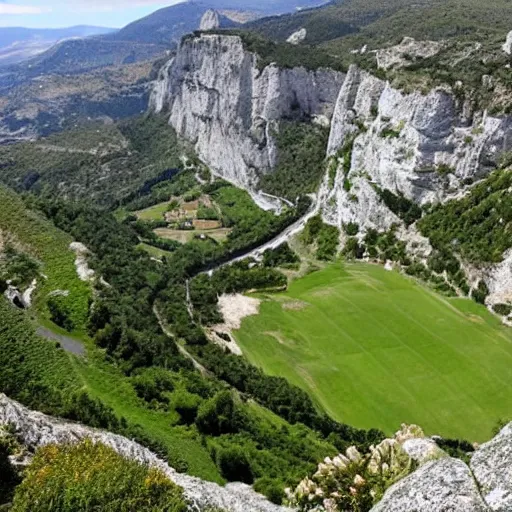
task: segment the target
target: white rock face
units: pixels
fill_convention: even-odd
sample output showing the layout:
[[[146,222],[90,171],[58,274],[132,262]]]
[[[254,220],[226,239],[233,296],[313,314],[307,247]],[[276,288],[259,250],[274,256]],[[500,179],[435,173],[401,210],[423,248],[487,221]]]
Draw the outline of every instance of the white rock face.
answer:
[[[509,55],[511,55],[512,53],[512,31],[510,31],[507,36],[506,40],[502,47],[503,51]]]
[[[54,443],[76,443],[85,438],[89,438],[96,442],[100,442],[110,447],[123,456],[160,469],[173,481],[184,489],[185,495],[191,502],[193,511],[200,511],[210,507],[216,507],[231,512],[285,512],[290,510],[276,505],[269,502],[262,496],[254,492],[250,486],[238,483],[233,483],[223,487],[216,484],[178,473],[146,448],[124,437],[55,419],[40,413],[31,411],[0,393],[0,425],[11,425],[15,427],[16,434],[27,447],[31,449]]]
[[[421,205],[440,202],[465,193],[469,180],[479,180],[495,168],[502,153],[512,150],[512,117],[494,117],[484,112],[472,112],[469,104],[461,104],[450,89],[435,89],[424,95],[419,92],[407,94],[353,65],[347,75],[330,70],[280,69],[273,64],[259,70],[257,56],[246,51],[239,36],[204,34],[184,41],[175,58],[168,61],[155,84],[150,107],[157,112],[168,112],[170,123],[181,137],[190,142],[198,155],[216,174],[247,190],[261,208],[279,211],[283,201],[257,191],[260,175],[274,171],[278,156],[274,134],[281,119],[306,117],[319,124],[331,127],[327,155],[338,159],[335,179],[325,179],[318,195],[318,209],[326,222],[338,226],[353,222],[359,224],[361,237],[370,227],[383,232],[402,221],[381,202],[375,188],[388,189]],[[483,276],[491,291],[490,303],[504,302],[503,297],[512,295],[512,255],[501,265],[486,269]],[[426,56],[439,49],[439,43],[420,43],[406,38],[389,56],[385,50],[379,55],[391,66],[395,55],[415,48],[417,56]],[[403,228],[396,234],[424,258],[431,250],[429,243],[413,227]],[[344,168],[340,153],[350,137],[354,139],[348,172]]]
[[[246,51],[239,36],[213,35],[204,34],[184,41],[175,58],[164,68],[152,94],[151,104],[154,111],[169,110],[170,122],[180,136],[192,143],[199,157],[217,174],[237,185],[254,191],[261,174],[271,172],[275,165],[277,156],[273,133],[279,120],[283,118],[306,116],[313,118],[323,116],[322,120],[331,118],[338,93],[344,78],[344,74],[329,70],[308,71],[302,68],[280,69],[273,65],[258,70],[256,55]]]
[[[484,113],[470,117],[447,90],[435,89],[425,96],[418,92],[407,94],[392,88],[389,84],[355,67],[351,67],[339,95],[331,125],[328,154],[333,155],[342,148],[350,136],[355,137],[350,168],[346,177],[352,185],[350,192],[344,189],[345,176],[340,168],[334,187],[325,200],[325,216],[328,221],[339,225],[344,222],[358,221],[362,228],[371,227],[385,229],[398,220],[379,200],[371,184],[402,194],[420,205],[442,201],[454,192],[464,188],[464,178],[479,178],[494,169],[499,156],[512,147],[512,120],[508,118],[495,118]]]
[[[377,505],[373,507],[371,512],[484,512],[488,510],[480,495],[476,484],[468,467],[460,460],[447,457],[436,461],[428,462],[410,475],[392,486],[385,494],[382,500]]]
[[[211,30],[219,28],[221,26],[219,13],[216,10],[210,9],[205,12],[205,13],[201,19],[200,24],[199,30],[205,30],[203,31]]]
[[[89,282],[93,280],[95,276],[95,272],[88,266],[87,257],[90,253],[87,247],[83,244],[79,242],[73,242],[70,244],[70,248],[76,255],[75,265],[76,267],[77,273],[80,279],[85,282]]]
[[[301,28],[289,36],[287,40],[288,43],[296,45],[299,44],[304,41],[307,35],[307,31],[305,28]]]
[[[410,63],[411,59],[432,57],[439,52],[443,45],[441,42],[433,41],[417,41],[413,38],[409,37],[405,37],[400,44],[387,48],[381,49],[376,51],[377,64],[380,69],[400,68]]]
[[[509,424],[492,440],[482,445],[474,454],[471,459],[470,466],[473,473],[481,488],[484,497],[491,510],[499,512],[507,512],[512,510],[512,424]]]

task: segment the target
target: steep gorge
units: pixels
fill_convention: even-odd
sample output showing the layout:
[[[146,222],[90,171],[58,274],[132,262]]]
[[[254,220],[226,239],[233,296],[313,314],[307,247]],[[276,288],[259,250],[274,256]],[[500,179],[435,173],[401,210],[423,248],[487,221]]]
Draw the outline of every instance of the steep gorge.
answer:
[[[398,234],[420,258],[425,259],[432,250],[429,242],[385,204],[379,192],[388,191],[422,207],[463,196],[473,184],[500,166],[501,158],[512,149],[512,117],[508,115],[493,116],[485,110],[478,110],[459,91],[447,86],[434,88],[428,92],[405,92],[392,87],[390,83],[352,65],[346,74],[328,69],[281,68],[274,64],[262,67],[261,58],[248,50],[239,35],[202,33],[185,38],[176,56],[164,66],[155,84],[150,103],[152,110],[165,113],[180,136],[191,143],[199,156],[216,174],[249,191],[262,207],[278,208],[279,202],[258,190],[260,177],[275,170],[279,157],[276,141],[280,121],[293,119],[330,126],[329,142],[326,154],[329,169],[317,193],[317,207],[326,222],[340,228],[354,222],[360,227],[360,239],[371,228],[383,232],[400,225]],[[512,281],[512,260],[508,257],[499,267],[486,265],[472,274],[472,284],[484,279],[497,298],[509,295]]]

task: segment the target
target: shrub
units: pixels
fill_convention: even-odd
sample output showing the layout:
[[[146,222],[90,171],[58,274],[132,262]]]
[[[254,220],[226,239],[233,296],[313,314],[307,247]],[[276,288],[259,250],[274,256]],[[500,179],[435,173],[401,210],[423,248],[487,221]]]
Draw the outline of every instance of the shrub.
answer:
[[[216,209],[212,207],[208,207],[201,203],[198,208],[197,213],[197,219],[206,220],[219,220],[219,214]]]
[[[24,481],[16,490],[11,512],[46,512],[50,510],[58,512],[77,512],[95,510],[101,510],[111,512],[123,512],[135,509],[139,512],[161,510],[172,512],[185,512],[187,508],[181,489],[173,483],[160,471],[123,458],[112,449],[100,443],[96,444],[89,440],[85,440],[78,445],[50,445],[40,448],[37,452],[32,463],[27,469]]]
[[[411,225],[417,220],[421,218],[422,214],[421,208],[416,204],[406,198],[403,194],[399,193],[398,195],[393,193],[388,189],[383,190],[377,187],[376,190],[382,200],[388,208],[406,223],[406,225]]]
[[[309,219],[302,234],[302,239],[305,244],[308,245],[312,244],[316,239],[323,225],[322,219],[320,215],[317,215]]]
[[[257,480],[254,484],[255,491],[260,493],[266,496],[271,502],[276,504],[281,505],[284,498],[284,485],[271,479],[267,477],[262,477]]]
[[[364,251],[364,247],[361,247],[355,237],[350,237],[347,241],[345,246],[343,250],[343,255],[348,258],[355,259],[359,259],[363,257]]]
[[[71,313],[67,305],[64,297],[51,297],[47,303],[50,314],[50,318],[52,322],[70,332],[74,329],[74,324],[71,318]]]
[[[197,200],[201,195],[201,190],[199,189],[194,189],[184,194],[183,199],[186,202],[191,202]]]
[[[477,288],[473,289],[471,293],[471,297],[477,302],[481,304],[485,304],[486,299],[489,294],[489,290],[487,286],[484,281],[481,280],[478,284]]]
[[[354,236],[358,234],[359,232],[359,226],[356,222],[351,222],[347,224],[346,223],[343,227],[345,232],[348,236]]]
[[[242,412],[235,403],[231,392],[227,391],[222,391],[209,400],[205,402],[200,406],[195,423],[201,433],[216,436],[228,433],[236,433],[243,427],[245,420]]]
[[[281,245],[275,249],[269,249],[264,253],[263,258],[263,262],[264,266],[269,267],[281,267],[296,268],[300,262],[300,258],[291,250],[287,242],[286,242]]]
[[[253,476],[250,464],[246,454],[242,448],[238,446],[231,446],[233,447],[223,448],[217,450],[216,462],[222,475],[229,481],[241,481],[248,484],[252,484],[253,480]]]
[[[180,424],[190,425],[194,424],[198,413],[198,409],[201,401],[197,395],[184,391],[180,391],[173,396],[172,404],[174,409],[180,416]]]
[[[132,378],[132,384],[136,391],[138,396],[148,402],[155,401],[167,403],[168,399],[162,393],[173,391],[174,387],[173,381],[170,372],[161,368],[156,367],[139,370],[136,375]]]
[[[321,260],[332,260],[336,255],[338,249],[339,241],[339,232],[338,228],[334,226],[324,225],[321,230],[318,236],[318,243],[317,258]]]
[[[493,307],[493,311],[498,314],[504,316],[509,316],[512,311],[512,305],[508,304],[495,304]]]

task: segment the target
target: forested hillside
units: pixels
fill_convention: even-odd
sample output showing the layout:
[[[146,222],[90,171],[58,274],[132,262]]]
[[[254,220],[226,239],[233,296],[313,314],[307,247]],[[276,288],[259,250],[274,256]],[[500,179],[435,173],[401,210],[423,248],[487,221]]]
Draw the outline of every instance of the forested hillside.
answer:
[[[203,325],[218,321],[217,294],[223,290],[242,291],[250,287],[267,287],[271,279],[281,280],[280,274],[271,269],[241,265],[222,273],[210,283],[199,275],[190,282],[190,290],[194,313],[191,319],[187,311],[186,280],[220,255],[211,241],[194,241],[175,250],[161,263],[138,249],[139,239],[131,218],[120,224],[110,213],[80,204],[41,199],[31,203],[34,208],[40,208],[57,226],[88,247],[94,255],[89,262],[105,284],[97,287],[94,307],[90,309],[87,333],[76,338],[87,348],[87,359],[78,359],[49,341],[37,337],[28,318],[2,300],[2,379],[0,390],[34,408],[134,437],[169,460],[176,469],[217,481],[243,479],[277,502],[282,499],[284,486],[296,484],[313,467],[312,463],[351,443],[365,446],[383,437],[379,431],[364,432],[333,421],[315,407],[308,396],[282,379],[268,377],[239,357],[225,355],[221,349],[206,344]],[[188,342],[188,349],[212,372],[208,379],[193,369],[190,359],[178,350],[177,343]],[[161,331],[155,312],[160,314],[169,328],[168,336]],[[47,238],[48,247],[54,247],[52,237]],[[231,215],[236,225],[239,221],[233,211]]]
[[[173,131],[162,118],[139,117],[116,125],[105,125],[101,123],[92,123],[32,142],[0,147],[0,181],[22,192],[35,192],[72,199],[86,198],[100,205],[111,206],[138,189],[143,188],[145,183],[163,176],[165,172],[182,166],[180,158],[184,150]]]

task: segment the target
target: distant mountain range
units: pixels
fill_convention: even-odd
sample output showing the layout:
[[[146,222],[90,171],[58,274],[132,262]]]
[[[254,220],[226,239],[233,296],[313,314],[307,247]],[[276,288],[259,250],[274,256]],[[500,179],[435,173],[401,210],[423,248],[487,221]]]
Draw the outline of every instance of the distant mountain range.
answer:
[[[105,28],[84,26],[53,30],[37,30],[18,28],[2,29],[0,36],[0,66],[24,62],[22,69],[30,67],[30,74],[55,72],[64,73],[80,72],[107,65],[113,65],[156,57],[167,49],[175,48],[184,35],[198,29],[202,17],[207,10],[212,9],[219,11],[220,28],[235,27],[239,22],[316,6],[326,3],[322,0],[191,0],[161,9],[118,30]],[[89,37],[78,44],[75,38]],[[29,60],[36,55],[36,60]],[[53,46],[60,41],[58,47]]]
[[[54,29],[36,29],[17,27],[2,27],[0,30],[0,66],[18,63],[46,51],[56,43],[63,40],[73,38],[80,38],[111,33],[116,31],[116,29],[92,26],[74,26],[74,27]]]

